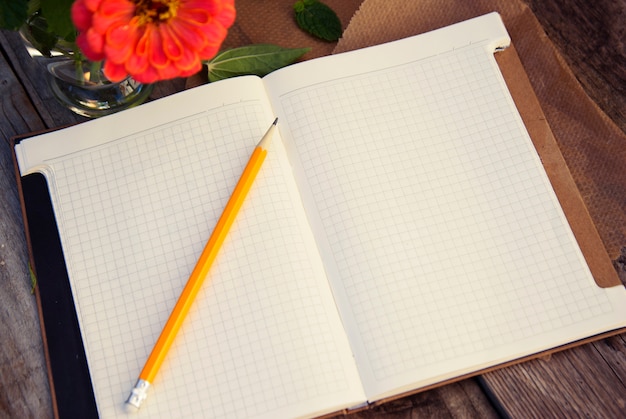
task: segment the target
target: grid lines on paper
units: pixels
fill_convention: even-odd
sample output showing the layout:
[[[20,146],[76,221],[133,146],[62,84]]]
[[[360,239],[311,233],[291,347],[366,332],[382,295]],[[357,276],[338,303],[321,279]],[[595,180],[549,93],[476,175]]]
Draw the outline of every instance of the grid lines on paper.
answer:
[[[337,280],[347,296],[359,337],[375,376],[380,379],[475,353],[501,345],[514,344],[583,320],[603,311],[604,296],[587,286],[590,281],[568,229],[562,227],[562,215],[514,108],[499,80],[493,57],[481,44],[391,69],[331,82],[284,96],[281,104],[289,114],[295,144],[336,266]]]
[[[269,123],[258,105],[251,103],[200,114],[125,138],[97,149],[53,161],[62,219],[62,238],[81,327],[100,415],[123,416],[122,405],[189,275],[255,145]],[[276,154],[270,153],[202,289],[153,385],[155,394],[142,409],[142,415],[191,416],[207,414],[214,416],[251,416],[276,409],[315,394],[332,394],[345,388],[345,380],[325,308],[333,303],[319,288],[318,272],[312,267],[293,204],[286,190],[284,169]]]

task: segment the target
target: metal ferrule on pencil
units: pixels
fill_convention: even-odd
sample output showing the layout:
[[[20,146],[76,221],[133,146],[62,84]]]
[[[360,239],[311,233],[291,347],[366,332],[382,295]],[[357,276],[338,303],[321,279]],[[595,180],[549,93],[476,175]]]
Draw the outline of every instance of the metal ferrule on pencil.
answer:
[[[149,382],[142,379],[138,379],[127,400],[126,401],[127,406],[132,408],[139,409],[147,397],[147,391],[150,386]]]

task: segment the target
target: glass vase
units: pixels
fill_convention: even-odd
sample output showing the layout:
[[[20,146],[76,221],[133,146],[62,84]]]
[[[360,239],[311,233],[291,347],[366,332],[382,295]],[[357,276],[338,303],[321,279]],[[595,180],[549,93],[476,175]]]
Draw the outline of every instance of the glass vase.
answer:
[[[140,104],[146,100],[152,91],[153,86],[139,83],[131,78],[127,78],[119,82],[110,82],[103,73],[101,62],[90,62],[81,54],[73,40],[69,40],[59,37],[48,30],[48,23],[39,10],[31,14],[19,31],[28,53],[38,63],[42,65],[47,74],[47,80],[53,94],[59,102],[77,114],[89,117],[98,117],[117,112]]]
[[[46,64],[49,85],[56,99],[65,106],[77,114],[94,118],[117,112],[140,104],[146,100],[150,94],[153,86],[140,83],[129,77],[119,82],[110,82],[102,72],[101,62],[79,61],[70,58],[52,59]]]

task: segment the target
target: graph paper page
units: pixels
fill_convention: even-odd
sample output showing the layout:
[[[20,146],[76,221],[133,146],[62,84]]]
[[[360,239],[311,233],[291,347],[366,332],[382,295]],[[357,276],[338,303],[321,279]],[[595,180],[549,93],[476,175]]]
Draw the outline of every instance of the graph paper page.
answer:
[[[506,42],[506,32],[498,19],[491,15],[435,33],[333,58],[332,65],[321,60],[266,77],[278,115],[285,121],[283,135],[297,178],[355,354],[368,397],[373,400],[524,356],[624,324],[626,304],[625,288],[599,289],[593,281],[493,58],[494,48]]]
[[[60,149],[60,157],[41,160],[52,184],[61,233],[100,417],[125,417],[123,405],[249,157],[275,116],[263,100],[263,85],[257,78],[192,90],[162,103],[144,105],[135,112],[47,137],[50,153]],[[289,417],[332,411],[364,401],[359,379],[315,246],[311,238],[280,139],[277,134],[259,174],[219,254],[137,417]],[[27,151],[23,159],[34,164],[43,156],[39,147]],[[88,140],[94,144],[84,151],[72,151],[76,144],[65,144],[59,137],[74,143]],[[141,120],[145,128],[125,135],[123,127],[136,127]]]

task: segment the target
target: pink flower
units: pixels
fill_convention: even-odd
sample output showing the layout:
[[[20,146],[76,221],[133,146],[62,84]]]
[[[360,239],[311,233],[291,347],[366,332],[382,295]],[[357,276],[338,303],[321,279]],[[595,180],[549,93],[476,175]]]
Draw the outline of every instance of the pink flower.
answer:
[[[76,0],[72,6],[72,19],[79,32],[76,43],[87,58],[93,61],[104,60],[104,73],[111,81],[121,81],[129,75],[141,83],[152,83],[156,81],[193,75],[201,69],[202,61],[215,57],[235,18],[234,0]]]

